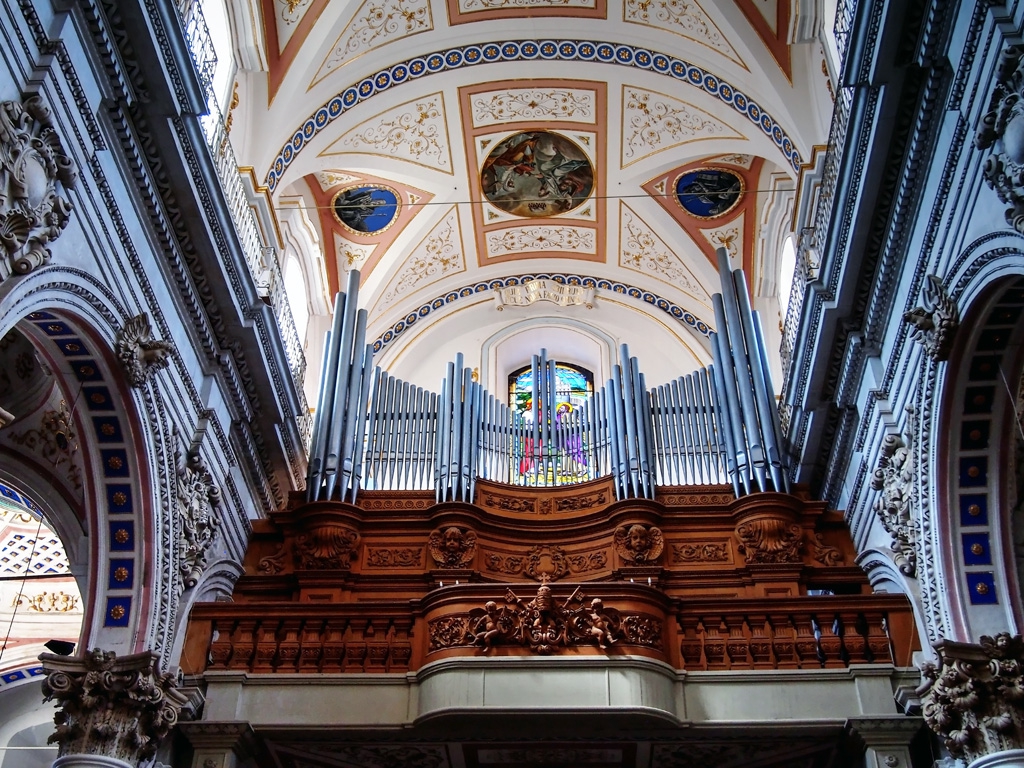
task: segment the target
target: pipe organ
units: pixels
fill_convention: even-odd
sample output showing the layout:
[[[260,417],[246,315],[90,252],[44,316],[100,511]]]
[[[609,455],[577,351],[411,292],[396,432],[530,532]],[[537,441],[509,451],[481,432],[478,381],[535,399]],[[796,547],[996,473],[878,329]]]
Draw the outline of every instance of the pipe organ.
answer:
[[[711,334],[713,364],[651,389],[624,343],[610,377],[590,398],[573,403],[556,385],[557,364],[543,350],[531,360],[531,390],[526,407],[517,407],[481,387],[460,354],[449,364],[438,394],[391,376],[372,363],[372,344],[366,344],[367,310],[357,310],[359,274],[350,271],[346,291],[336,297],[333,326],[326,340],[307,480],[307,500],[355,500],[360,489],[434,490],[437,502],[454,501],[472,502],[477,478],[510,485],[540,487],[572,484],[612,475],[617,498],[654,498],[657,486],[731,484],[737,497],[757,491],[788,491],[788,480],[763,331],[758,313],[752,311],[743,270],[731,271],[726,250],[718,249],[722,291],[713,297],[717,331]]]

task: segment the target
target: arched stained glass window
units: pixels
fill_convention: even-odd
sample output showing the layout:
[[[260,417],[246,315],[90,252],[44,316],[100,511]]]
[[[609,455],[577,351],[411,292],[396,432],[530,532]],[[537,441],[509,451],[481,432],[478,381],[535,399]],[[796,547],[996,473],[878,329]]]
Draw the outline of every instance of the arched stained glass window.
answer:
[[[594,388],[593,374],[584,368],[559,362],[556,366],[555,379],[555,400],[559,407],[567,403],[570,408],[560,410],[556,406],[556,412],[571,412],[593,397]],[[522,414],[528,419],[532,419],[533,374],[531,366],[526,366],[509,375],[509,405],[516,412]]]
[[[509,375],[509,402],[513,415],[510,474],[514,485],[546,486],[577,483],[595,478],[596,469],[592,461],[590,441],[584,429],[583,409],[594,395],[593,374],[584,368],[558,362],[554,368],[554,382],[534,382],[533,366],[527,366]],[[554,390],[552,402],[544,404],[541,393],[550,387]]]

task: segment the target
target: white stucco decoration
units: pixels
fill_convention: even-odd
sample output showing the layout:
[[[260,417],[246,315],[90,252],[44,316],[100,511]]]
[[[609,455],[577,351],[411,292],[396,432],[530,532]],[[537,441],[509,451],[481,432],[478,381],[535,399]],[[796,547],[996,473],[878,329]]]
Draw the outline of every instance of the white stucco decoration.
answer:
[[[496,310],[501,311],[507,306],[528,306],[538,301],[548,301],[563,307],[574,306],[584,306],[589,309],[593,308],[596,297],[595,289],[590,287],[566,285],[550,279],[538,278],[516,286],[512,286],[495,290]]]

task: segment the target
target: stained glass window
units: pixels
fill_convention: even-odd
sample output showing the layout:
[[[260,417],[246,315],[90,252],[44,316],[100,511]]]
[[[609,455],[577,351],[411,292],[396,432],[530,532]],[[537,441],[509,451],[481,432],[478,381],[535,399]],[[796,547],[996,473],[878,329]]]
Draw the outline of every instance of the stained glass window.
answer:
[[[528,366],[509,375],[509,401],[513,414],[513,443],[511,455],[511,472],[515,484],[545,486],[580,482],[596,477],[588,437],[584,428],[583,407],[594,396],[593,374],[584,368],[557,362],[554,377],[554,395],[552,403],[534,402],[534,393],[544,391],[543,381],[535,388],[532,368]]]

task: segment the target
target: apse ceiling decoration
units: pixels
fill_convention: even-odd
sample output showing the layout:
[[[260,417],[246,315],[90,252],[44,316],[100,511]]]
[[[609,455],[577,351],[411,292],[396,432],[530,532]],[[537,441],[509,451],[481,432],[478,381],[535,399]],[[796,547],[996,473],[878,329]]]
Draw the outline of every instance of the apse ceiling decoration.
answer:
[[[574,210],[587,201],[594,187],[594,168],[585,152],[568,137],[552,131],[528,131],[514,134],[495,145],[484,161],[480,183],[484,196],[490,203],[503,211],[518,216],[533,218],[553,216]]]
[[[712,157],[685,165],[661,174],[641,186],[682,228],[711,265],[717,265],[716,248],[725,247],[733,263],[752,273],[754,234],[757,213],[758,183],[766,162],[761,158],[739,153]]]
[[[336,193],[331,201],[331,210],[337,220],[347,231],[357,235],[372,235],[385,231],[396,221],[401,204],[398,192],[391,188],[383,185],[358,185],[343,189]]]
[[[373,176],[338,170],[326,170],[305,176],[305,185],[312,199],[311,211],[315,211],[322,237],[328,291],[332,296],[344,282],[343,276],[352,269],[359,269],[362,282],[370,275],[390,247],[410,223],[434,197],[430,193],[407,185]]]

